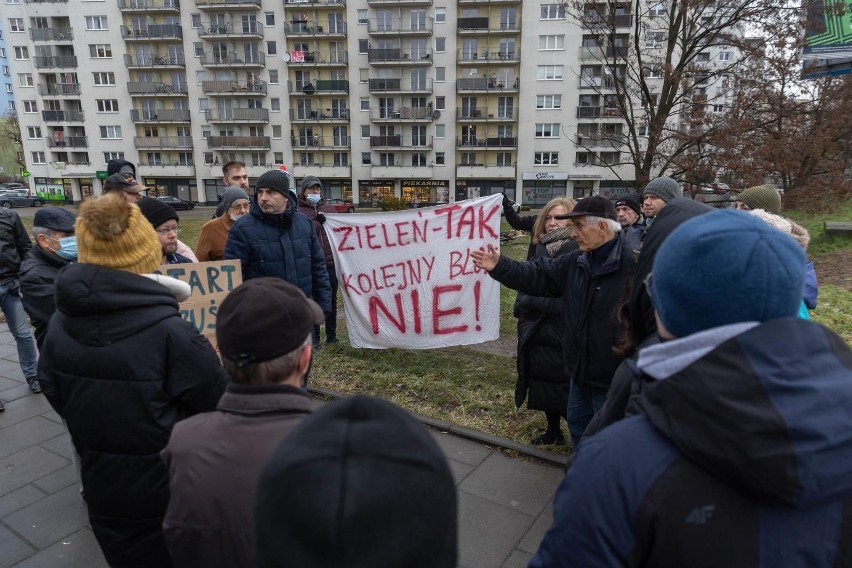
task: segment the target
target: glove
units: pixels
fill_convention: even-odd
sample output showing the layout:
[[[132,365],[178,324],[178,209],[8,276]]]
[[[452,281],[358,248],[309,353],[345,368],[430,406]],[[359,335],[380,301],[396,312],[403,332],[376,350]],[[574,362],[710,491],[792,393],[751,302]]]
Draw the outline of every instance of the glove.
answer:
[[[322,213],[317,213],[316,217],[316,221],[322,225],[326,222],[326,218],[324,214]]]

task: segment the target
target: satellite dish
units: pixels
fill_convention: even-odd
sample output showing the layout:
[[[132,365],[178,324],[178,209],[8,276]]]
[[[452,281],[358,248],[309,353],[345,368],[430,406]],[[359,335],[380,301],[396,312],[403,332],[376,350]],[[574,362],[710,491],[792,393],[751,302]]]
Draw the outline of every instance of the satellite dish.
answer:
[[[432,113],[432,119],[434,120],[440,118],[441,114],[442,113],[438,110],[434,110]]]
[[[286,50],[283,54],[282,58],[285,63],[287,63],[291,61],[291,56],[289,52],[287,51]]]

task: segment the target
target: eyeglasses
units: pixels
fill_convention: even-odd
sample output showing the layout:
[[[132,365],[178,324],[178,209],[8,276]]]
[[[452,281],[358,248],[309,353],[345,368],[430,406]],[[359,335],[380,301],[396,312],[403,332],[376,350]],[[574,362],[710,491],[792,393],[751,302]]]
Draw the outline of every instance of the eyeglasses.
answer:
[[[246,210],[250,209],[250,205],[247,201],[246,203],[237,204],[233,204],[229,209],[230,210]]]
[[[180,225],[177,225],[173,227],[167,227],[156,229],[156,233],[163,235],[173,232],[178,235],[181,231],[181,229]]]

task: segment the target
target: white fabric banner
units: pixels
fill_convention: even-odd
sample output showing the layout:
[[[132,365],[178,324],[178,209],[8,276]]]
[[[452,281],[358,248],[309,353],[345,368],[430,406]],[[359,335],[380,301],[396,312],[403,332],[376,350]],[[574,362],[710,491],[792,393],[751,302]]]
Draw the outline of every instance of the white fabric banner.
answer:
[[[354,347],[424,349],[471,344],[497,339],[499,335],[499,303],[500,285],[484,271],[474,267],[469,251],[491,244],[499,248],[502,194],[431,207],[381,213],[327,214],[324,227],[332,245],[339,285],[343,297],[350,342]]]

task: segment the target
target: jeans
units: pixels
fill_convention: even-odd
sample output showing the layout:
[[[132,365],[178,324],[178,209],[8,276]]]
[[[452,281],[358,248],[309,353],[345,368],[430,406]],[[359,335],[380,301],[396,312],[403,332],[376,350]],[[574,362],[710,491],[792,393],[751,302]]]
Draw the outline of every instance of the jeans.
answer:
[[[572,450],[576,452],[583,434],[593,417],[605,403],[608,389],[593,387],[579,386],[572,380],[570,386],[568,402],[567,417],[568,426],[572,441]]]
[[[17,278],[0,285],[0,309],[6,317],[8,327],[16,341],[20,366],[25,378],[29,380],[36,378],[38,358],[36,343],[30,329],[27,315],[25,311],[19,293],[19,283]]]

